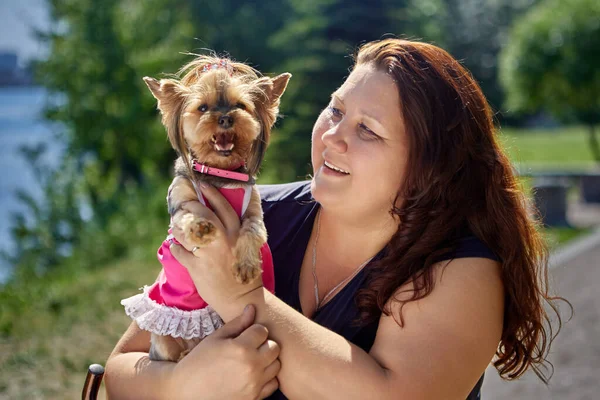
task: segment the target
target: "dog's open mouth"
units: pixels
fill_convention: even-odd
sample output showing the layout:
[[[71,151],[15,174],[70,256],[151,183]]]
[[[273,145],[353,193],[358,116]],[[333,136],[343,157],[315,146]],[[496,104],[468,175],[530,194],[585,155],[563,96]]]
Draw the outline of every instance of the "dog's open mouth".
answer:
[[[231,155],[234,148],[233,135],[229,133],[221,133],[219,134],[213,135],[212,140],[213,145],[216,152],[222,156],[226,157]]]

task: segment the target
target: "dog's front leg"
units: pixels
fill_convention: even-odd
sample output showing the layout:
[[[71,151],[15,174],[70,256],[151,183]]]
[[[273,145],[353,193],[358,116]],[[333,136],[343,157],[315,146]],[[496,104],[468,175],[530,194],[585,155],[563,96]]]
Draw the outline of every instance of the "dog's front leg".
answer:
[[[172,217],[172,228],[176,227],[182,230],[186,241],[189,245],[201,247],[210,243],[215,239],[217,232],[216,228],[211,222],[204,218],[197,216],[190,212],[183,209],[183,204],[189,201],[198,201],[198,196],[191,181],[187,178],[182,176],[177,176],[170,185],[167,199],[169,212]]]
[[[234,251],[236,262],[234,266],[234,274],[239,282],[246,283],[250,282],[256,278],[262,271],[261,267],[262,263],[260,252],[260,248],[267,240],[267,234],[263,219],[260,196],[257,187],[253,186],[250,202],[243,218],[238,239]]]
[[[198,338],[186,339],[176,338],[166,335],[159,335],[152,333],[151,338],[151,346],[149,352],[149,359],[157,361],[167,361],[178,362],[190,352],[202,339]]]

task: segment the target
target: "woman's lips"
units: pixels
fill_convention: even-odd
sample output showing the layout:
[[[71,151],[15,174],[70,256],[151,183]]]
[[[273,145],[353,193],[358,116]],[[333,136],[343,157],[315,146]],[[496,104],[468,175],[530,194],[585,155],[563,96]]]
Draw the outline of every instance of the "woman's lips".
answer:
[[[324,165],[326,168],[326,170],[334,171],[335,172],[342,175],[347,175],[351,174],[347,171],[327,161],[324,161]]]

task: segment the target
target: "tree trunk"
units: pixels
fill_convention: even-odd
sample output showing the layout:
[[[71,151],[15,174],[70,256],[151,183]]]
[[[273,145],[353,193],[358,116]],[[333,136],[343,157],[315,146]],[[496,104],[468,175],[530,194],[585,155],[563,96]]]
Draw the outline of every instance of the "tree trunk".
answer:
[[[594,124],[593,123],[589,125],[590,129],[590,138],[589,136],[591,150],[595,160],[599,165],[600,163],[600,146],[598,140],[596,136]]]

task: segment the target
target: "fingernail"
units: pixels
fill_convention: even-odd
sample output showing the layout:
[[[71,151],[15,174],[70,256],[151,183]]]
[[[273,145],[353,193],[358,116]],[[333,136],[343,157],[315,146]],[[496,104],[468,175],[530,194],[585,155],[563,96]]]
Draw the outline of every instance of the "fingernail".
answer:
[[[250,311],[250,305],[248,305],[244,308],[243,313],[246,313]]]
[[[207,188],[208,186],[209,185],[203,182],[199,182],[199,186],[202,188]]]

